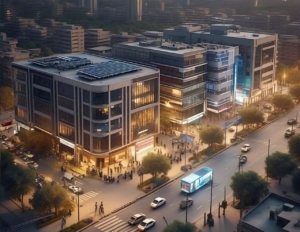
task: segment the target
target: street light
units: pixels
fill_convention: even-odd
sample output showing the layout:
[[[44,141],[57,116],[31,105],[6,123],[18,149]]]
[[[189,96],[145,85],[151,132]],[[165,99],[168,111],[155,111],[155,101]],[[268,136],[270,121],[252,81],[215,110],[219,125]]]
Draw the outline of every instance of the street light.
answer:
[[[284,72],[281,83],[281,94],[283,91],[282,92],[283,87],[283,84],[285,80],[286,76],[285,71]]]

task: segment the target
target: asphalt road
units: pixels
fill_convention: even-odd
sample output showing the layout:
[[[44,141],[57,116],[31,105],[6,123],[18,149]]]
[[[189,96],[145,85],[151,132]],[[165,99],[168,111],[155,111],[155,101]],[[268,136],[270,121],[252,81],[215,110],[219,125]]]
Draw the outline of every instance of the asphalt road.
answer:
[[[287,143],[288,140],[284,136],[285,129],[289,127],[286,122],[290,118],[295,118],[297,114],[297,108],[270,125],[256,133],[248,136],[246,140],[239,144],[228,149],[214,158],[206,162],[203,166],[208,166],[214,170],[214,175],[212,199],[213,208],[216,208],[218,203],[224,199],[224,185],[226,188],[226,196],[232,195],[232,191],[230,187],[231,177],[234,173],[238,171],[238,157],[241,153],[241,148],[244,143],[249,143],[252,149],[247,153],[248,157],[248,161],[243,167],[243,171],[252,170],[258,172],[261,176],[265,176],[264,167],[264,161],[268,153],[268,141],[270,138],[270,154],[276,151],[288,152]],[[116,231],[121,232],[138,230],[136,225],[132,227],[127,225],[127,221],[132,214],[139,213],[143,213],[147,216],[156,220],[156,225],[148,231],[161,232],[166,225],[163,215],[169,223],[176,219],[184,221],[186,216],[184,210],[179,209],[179,203],[186,196],[180,190],[180,178],[167,186],[159,190],[109,218],[101,220],[85,230],[91,232],[101,231],[106,232]],[[189,196],[194,199],[194,204],[188,208],[188,221],[194,222],[206,212],[209,213],[210,203],[210,183]],[[157,197],[163,197],[167,199],[167,203],[160,208],[154,210],[150,208],[150,202]],[[298,127],[296,133],[300,132]]]

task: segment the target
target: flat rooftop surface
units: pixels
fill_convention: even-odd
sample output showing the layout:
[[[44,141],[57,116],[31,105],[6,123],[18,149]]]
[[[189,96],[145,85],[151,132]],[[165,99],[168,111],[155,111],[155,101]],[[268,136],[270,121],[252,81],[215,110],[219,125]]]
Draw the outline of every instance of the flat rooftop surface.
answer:
[[[52,75],[57,75],[57,81],[60,78],[72,79],[85,84],[97,86],[108,85],[123,81],[129,80],[157,73],[159,71],[156,69],[147,67],[131,63],[130,62],[118,61],[118,63],[128,64],[129,65],[133,65],[140,68],[137,70],[132,72],[126,73],[121,73],[115,76],[107,77],[103,79],[90,80],[78,77],[80,76],[77,73],[78,70],[87,69],[89,66],[84,66],[73,69],[65,70],[60,70],[54,67],[44,67],[37,65],[31,63],[31,61],[41,60],[45,58],[38,58],[40,59],[35,59],[24,61],[14,62],[15,65],[24,67],[44,73]],[[65,54],[48,57],[46,59],[53,57],[76,57],[81,59],[85,58],[89,60],[94,64],[98,64],[103,62],[116,61],[118,59],[107,59],[109,58],[83,53],[73,53],[71,54]]]
[[[252,40],[257,39],[266,38],[273,35],[269,34],[264,34],[253,32],[245,32],[241,31],[239,32],[230,32],[226,35],[215,35],[216,36],[221,37],[219,36],[228,37],[239,38],[246,39],[250,39]],[[211,32],[198,31],[196,32],[191,32],[197,34],[214,35],[214,34],[209,33]],[[257,36],[252,36],[254,35],[259,35]]]
[[[263,231],[270,232],[281,232],[285,230],[276,224],[276,219],[270,219],[270,210],[278,211],[278,216],[282,216],[284,218],[291,220],[285,227],[286,231],[292,232],[295,231],[300,232],[299,227],[293,227],[294,224],[297,223],[297,217],[299,220],[300,210],[300,206],[299,208],[300,202],[297,206],[289,201],[289,199],[286,200],[282,197],[275,197],[279,195],[272,194],[264,200],[243,217],[241,220],[242,221],[255,227]],[[283,211],[282,206],[286,203],[294,205],[293,209],[289,211]]]

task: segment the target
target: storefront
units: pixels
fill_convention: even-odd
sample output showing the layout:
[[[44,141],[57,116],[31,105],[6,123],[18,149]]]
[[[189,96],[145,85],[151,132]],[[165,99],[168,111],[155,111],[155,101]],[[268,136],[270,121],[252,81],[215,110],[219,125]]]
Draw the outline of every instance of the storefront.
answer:
[[[135,148],[136,152],[136,156],[135,160],[140,161],[142,161],[143,157],[147,155],[147,150],[148,150],[154,147],[154,141],[155,143],[154,136],[152,136],[148,138],[143,140],[136,143]]]

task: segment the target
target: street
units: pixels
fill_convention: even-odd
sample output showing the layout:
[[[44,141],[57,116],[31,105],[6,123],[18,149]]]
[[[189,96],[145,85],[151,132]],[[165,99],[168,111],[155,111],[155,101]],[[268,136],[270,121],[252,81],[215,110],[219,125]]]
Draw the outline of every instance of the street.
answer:
[[[239,144],[228,149],[224,152],[200,166],[197,169],[203,166],[208,166],[214,170],[214,176],[212,200],[213,209],[216,209],[218,203],[224,199],[224,185],[226,188],[226,196],[232,196],[232,191],[230,187],[231,177],[234,173],[238,171],[238,158],[241,153],[241,148],[244,143],[249,143],[252,149],[247,153],[248,157],[248,161],[243,167],[243,171],[252,170],[258,172],[261,176],[265,176],[264,168],[265,166],[264,161],[268,152],[268,141],[270,138],[270,154],[276,151],[288,152],[287,143],[288,139],[284,138],[284,131],[289,127],[286,122],[290,118],[296,118],[297,109],[293,110],[281,118],[265,128],[253,134],[248,136],[244,142]],[[152,218],[156,220],[156,225],[149,231],[162,231],[166,224],[163,218],[163,215],[169,224],[176,219],[185,221],[185,210],[179,209],[179,203],[186,196],[180,190],[180,178],[165,187],[142,199],[136,203],[109,218],[105,218],[86,229],[85,231],[137,231],[137,226],[132,227],[127,225],[127,221],[133,214],[140,213],[146,214],[147,218]],[[194,199],[194,204],[188,208],[188,221],[193,222],[202,217],[204,214],[209,212],[210,204],[210,183],[189,196]],[[155,210],[150,208],[150,202],[157,197],[162,197],[166,198],[167,202],[164,206]],[[298,127],[296,132],[300,133]]]

